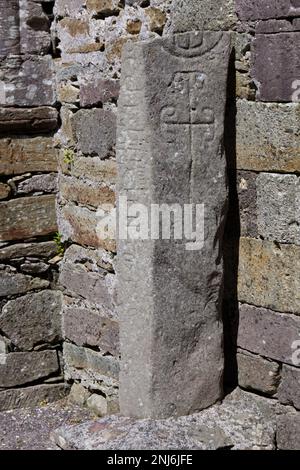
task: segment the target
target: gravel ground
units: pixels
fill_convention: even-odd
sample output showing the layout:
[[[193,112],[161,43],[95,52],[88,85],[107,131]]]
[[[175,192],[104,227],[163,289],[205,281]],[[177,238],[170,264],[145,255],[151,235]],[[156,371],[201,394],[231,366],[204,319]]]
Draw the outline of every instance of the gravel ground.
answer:
[[[34,408],[18,409],[2,412],[0,412],[0,450],[57,450],[56,445],[50,441],[50,432],[64,425],[69,425],[78,424],[96,418],[90,411],[71,404],[65,399],[43,406]]]

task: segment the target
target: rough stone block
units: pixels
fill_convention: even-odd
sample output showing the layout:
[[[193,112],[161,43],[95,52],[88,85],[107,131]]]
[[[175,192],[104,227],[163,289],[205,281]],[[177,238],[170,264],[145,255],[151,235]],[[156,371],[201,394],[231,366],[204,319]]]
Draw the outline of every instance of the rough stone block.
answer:
[[[90,369],[95,372],[112,378],[116,380],[118,379],[119,371],[119,364],[117,360],[109,356],[103,356],[99,353],[86,348],[79,347],[68,343],[64,343],[64,359],[67,367],[69,366],[80,369]]]
[[[107,402],[105,398],[103,396],[95,394],[92,394],[87,400],[87,406],[98,416],[102,417],[106,415],[108,411]]]
[[[64,398],[69,393],[69,386],[66,384],[41,384],[43,385],[38,385],[21,388],[0,391],[0,410],[3,411],[18,408],[25,408],[39,406],[43,403],[50,403]]]
[[[58,96],[58,100],[62,103],[78,103],[79,101],[79,88],[69,83],[63,83],[58,85],[57,94]]]
[[[85,206],[92,206],[96,208],[103,204],[110,204],[115,205],[116,196],[114,190],[107,186],[103,184],[94,184],[96,183],[88,180],[81,180],[64,176],[60,176],[59,180],[60,196],[64,199],[68,201],[75,202],[81,204]]]
[[[56,103],[55,86],[55,81],[53,65],[53,60],[51,56],[37,57],[21,57],[7,58],[1,65],[0,78],[0,105],[9,107],[16,106],[41,106],[52,105]]]
[[[279,364],[275,363],[262,358],[263,357],[248,354],[240,353],[237,355],[238,369],[238,382],[240,387],[251,390],[257,391],[269,395],[274,395],[277,391],[280,380]]]
[[[50,22],[48,16],[44,13],[41,2],[37,2],[34,0],[19,0],[20,30],[20,50],[21,54],[38,54],[42,55],[48,53],[51,45],[50,28]]]
[[[30,133],[34,133],[49,132],[56,129],[58,122],[58,112],[55,108],[47,107],[41,107],[37,108],[0,108],[0,134],[4,134],[21,133],[25,134]]]
[[[107,354],[118,356],[119,352],[119,326],[117,322],[101,316],[99,313],[90,309],[73,307],[65,307],[63,313],[63,333],[64,337],[79,346],[85,346],[98,347],[102,354]]]
[[[36,175],[26,179],[17,184],[17,194],[27,194],[37,192],[52,193],[57,191],[57,174],[53,173],[51,174]]]
[[[105,316],[113,317],[115,316],[114,295],[115,297],[114,289],[112,285],[112,276],[114,280],[114,276],[106,273],[99,273],[89,272],[81,265],[77,265],[69,263],[64,263],[60,275],[60,284],[66,288],[68,292],[74,296],[79,296],[87,300],[92,306],[100,308]]]
[[[97,248],[100,247],[112,252],[116,252],[116,246],[115,235],[113,232],[110,238],[102,238],[97,229],[97,225],[101,219],[97,217],[96,213],[85,208],[68,204],[69,205],[62,207],[59,222],[59,230],[65,237],[70,239],[79,244]]]
[[[299,92],[296,99],[294,98],[296,91],[293,84],[298,83],[300,72],[300,62],[298,52],[300,45],[300,32],[280,33],[276,32],[276,34],[257,34],[254,43],[254,54],[253,65],[251,74],[258,88],[257,98],[262,101],[285,102],[299,101]]]
[[[142,420],[119,416],[112,416],[99,420],[82,423],[76,426],[65,426],[55,431],[52,436],[57,444],[64,449],[130,450],[153,450],[162,449],[168,452],[172,449],[177,451],[196,450],[222,450],[230,448],[236,450],[275,450],[276,419],[275,408],[276,401],[257,396],[236,389],[233,393],[225,398],[221,405],[218,404],[191,416],[185,416],[180,418],[163,420]]]
[[[35,257],[50,258],[54,256],[57,252],[57,247],[55,241],[48,241],[50,242],[27,243],[14,244],[0,248],[0,261],[9,260],[14,258],[31,257]]]
[[[47,288],[50,282],[44,279],[36,278],[18,273],[14,268],[4,266],[0,264],[0,274],[1,278],[0,289],[0,297],[4,297],[12,295],[27,293],[27,292],[32,290],[39,289]]]
[[[123,6],[122,4],[123,3],[118,0],[87,0],[86,2],[86,6],[88,11],[93,13],[97,13],[100,17],[102,19],[103,19],[110,16],[118,16]]]
[[[261,19],[278,18],[286,17],[299,16],[300,12],[300,7],[299,0],[279,0],[270,2],[258,0],[236,0],[236,10],[239,18],[244,21]]]
[[[10,186],[6,184],[2,183],[0,183],[0,200],[6,199],[10,194],[11,190]]]
[[[76,383],[74,383],[71,388],[70,393],[68,397],[68,401],[72,403],[79,404],[77,405],[83,406],[85,405],[87,400],[91,394],[90,393],[89,391],[80,384]]]
[[[18,386],[45,378],[59,371],[59,366],[57,352],[53,350],[49,351],[29,352],[16,352],[7,354],[4,359],[0,364],[0,387],[7,388]]]
[[[53,233],[57,230],[55,203],[55,195],[46,195],[44,196],[37,196],[20,198],[0,203],[0,219],[3,220],[0,229],[0,240],[4,241],[9,240],[19,240],[37,236],[45,235]]]
[[[237,156],[237,160],[236,164],[238,169],[258,171],[275,171],[291,173],[300,171],[300,163],[299,154],[300,150],[299,135],[299,117],[300,105],[296,103],[290,104],[268,104],[257,102],[249,102],[245,100],[238,100],[237,105],[236,152]]]
[[[55,1],[54,10],[55,14],[62,17],[65,16],[70,16],[75,15],[81,11],[86,3],[86,1],[84,0],[57,0]]]
[[[62,339],[61,330],[61,293],[59,292],[45,290],[41,292],[27,295],[11,301],[5,304],[0,315],[0,329],[12,342],[19,350],[31,350],[37,345],[49,343],[57,343]]]
[[[129,202],[143,204],[150,210],[150,203],[179,204],[205,204],[205,247],[193,245],[192,251],[186,250],[186,240],[119,240],[118,260],[121,355],[120,395],[121,413],[127,416],[155,418],[186,414],[205,408],[222,397],[223,351],[222,347],[223,335],[220,311],[223,276],[221,258],[223,225],[226,212],[225,158],[222,148],[227,75],[230,49],[230,35],[220,32],[180,34],[150,41],[125,45],[122,67],[121,91],[119,101],[117,157],[119,168],[119,195],[126,196]]]
[[[79,157],[81,158],[76,158],[72,167],[72,175],[79,178],[83,178],[84,177],[89,180],[109,185],[111,187],[115,185],[117,178],[117,166],[115,160],[106,160],[102,161],[97,157],[90,158],[92,157]]]
[[[293,367],[288,366],[284,364],[282,368],[281,381],[280,386],[278,392],[278,398],[280,402],[286,405],[291,405],[300,410],[300,368]],[[300,359],[297,365],[300,367]],[[300,341],[298,344],[300,350]],[[300,357],[300,351],[298,356]]]
[[[300,179],[295,175],[284,175],[264,173],[260,173],[257,178],[256,182],[257,190],[257,211],[258,229],[259,235],[268,240],[275,240],[279,242],[300,244]]]
[[[240,73],[237,69],[236,76],[236,96],[239,98],[251,101],[255,101],[256,93],[256,87],[254,83],[252,78],[250,77],[248,73]],[[242,67],[241,65],[240,68]]]
[[[234,0],[220,0],[217,2],[213,2],[210,0],[191,0],[187,1],[183,0],[176,0],[172,2],[171,19],[171,31],[180,33],[190,31],[196,31],[204,29],[218,30],[223,29],[223,30],[230,29],[235,25],[237,18],[236,19]]]
[[[300,322],[300,318],[294,315],[282,314],[266,309],[243,304],[244,305],[240,305],[239,314],[238,346],[241,348],[274,360],[294,365],[295,346],[299,340]]]
[[[284,32],[292,32],[300,30],[300,23],[299,18],[290,18],[288,19],[272,19],[259,21],[256,25],[255,32],[257,34],[268,34]]]
[[[49,172],[57,170],[57,153],[54,147],[53,137],[43,137],[25,138],[21,137],[12,139],[8,138],[0,139],[0,173],[3,175],[11,175],[20,174],[28,172],[39,172],[37,171]]]
[[[239,269],[238,284],[238,295],[239,301],[268,308],[282,312],[288,312],[300,314],[300,281],[299,277],[300,267],[300,246],[282,244],[242,237],[240,241]]]
[[[103,269],[110,272],[114,273],[114,258],[113,254],[102,249],[88,249],[78,245],[73,244],[66,250],[64,258],[66,262],[77,264],[79,263],[84,265],[88,270],[95,272],[103,272]]]
[[[94,106],[105,103],[109,101],[115,101],[118,99],[120,86],[118,81],[114,80],[106,80],[99,78],[91,76],[87,76],[81,81],[80,86],[80,105],[83,107],[90,106]]]
[[[277,426],[277,443],[278,449],[283,450],[300,450],[300,413],[289,413],[278,417]]]
[[[111,155],[113,155],[113,151],[116,137],[116,115],[110,111],[99,109],[94,109],[92,110],[81,110],[74,114],[72,120],[75,132],[78,142],[79,149],[85,154],[97,155],[101,158],[106,158]]]
[[[166,23],[167,17],[166,13],[160,9],[158,8],[152,7],[150,6],[149,8],[145,9],[145,15],[148,20],[149,30],[158,34],[161,35],[163,34],[164,27]]]
[[[0,57],[4,57],[10,54],[12,55],[16,55],[20,53],[20,40],[19,17],[19,0],[0,0],[0,22],[1,26],[0,33]]]

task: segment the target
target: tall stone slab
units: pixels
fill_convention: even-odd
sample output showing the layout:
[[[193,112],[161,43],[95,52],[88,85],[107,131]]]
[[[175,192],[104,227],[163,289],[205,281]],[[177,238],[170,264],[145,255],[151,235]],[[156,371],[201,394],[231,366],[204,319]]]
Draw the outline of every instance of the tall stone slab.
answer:
[[[226,82],[230,48],[229,33],[217,32],[180,33],[173,36],[127,45],[124,49],[118,124],[117,157],[119,167],[118,204],[119,237],[117,270],[119,281],[118,305],[120,320],[121,353],[120,406],[123,415],[141,418],[161,418],[188,414],[206,408],[222,397],[223,337],[221,306],[223,278],[222,245],[223,228],[227,205],[226,168],[223,144],[224,114],[226,99]],[[132,204],[142,204],[150,210],[152,204],[178,204],[182,209],[185,204],[204,204],[204,246],[199,248],[194,244],[187,245],[187,239],[147,239],[146,233],[140,234],[144,239],[133,240],[131,236],[124,235],[124,200],[126,196],[129,211]],[[138,213],[136,218],[128,218],[130,226],[141,225]]]

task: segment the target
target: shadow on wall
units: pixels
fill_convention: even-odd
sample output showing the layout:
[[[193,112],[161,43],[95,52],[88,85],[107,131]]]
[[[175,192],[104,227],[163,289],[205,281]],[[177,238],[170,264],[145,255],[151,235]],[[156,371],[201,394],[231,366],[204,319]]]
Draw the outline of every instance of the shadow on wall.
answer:
[[[237,284],[238,276],[240,227],[239,204],[237,190],[236,159],[236,82],[235,59],[235,49],[233,49],[230,59],[227,92],[227,103],[225,121],[225,131],[224,142],[226,154],[228,173],[229,195],[229,207],[224,236],[224,288],[223,311],[224,335],[225,364],[224,377],[224,390],[226,394],[231,392],[238,384],[238,371],[236,355],[237,349],[237,338],[239,318]]]

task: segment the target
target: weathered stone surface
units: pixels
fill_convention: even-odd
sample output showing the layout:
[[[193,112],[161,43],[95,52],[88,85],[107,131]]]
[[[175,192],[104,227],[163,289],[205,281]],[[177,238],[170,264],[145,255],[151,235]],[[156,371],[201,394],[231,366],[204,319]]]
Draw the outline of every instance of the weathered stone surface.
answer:
[[[247,353],[239,354],[237,355],[238,369],[238,380],[239,386],[246,389],[253,390],[269,395],[274,395],[276,392],[280,381],[279,366],[278,364],[267,360],[259,356],[251,355]]]
[[[288,312],[300,314],[300,281],[299,277],[300,267],[300,246],[281,244],[241,237],[240,242],[239,267],[238,286],[238,295],[239,301],[268,308],[282,312]]]
[[[278,398],[280,402],[286,405],[291,405],[300,410],[300,369],[295,367],[291,367],[284,364],[282,368],[282,372],[281,377],[282,375],[280,386],[278,392]],[[300,348],[300,342],[299,344],[299,350]],[[298,365],[300,366],[300,361]]]
[[[268,101],[287,102],[296,101],[293,97],[295,93],[294,83],[298,82],[300,74],[300,64],[299,57],[297,52],[300,46],[300,32],[293,32],[289,33],[263,34],[257,34],[254,43],[254,58],[253,62],[252,75],[258,88],[257,96],[260,101]],[[284,73],[278,72],[284,70]]]
[[[114,258],[113,254],[102,249],[88,249],[78,245],[73,244],[66,250],[64,258],[66,262],[78,264],[79,263],[83,264],[89,271],[98,272],[103,272],[102,269],[110,272],[114,272]]]
[[[65,307],[63,314],[63,336],[79,346],[85,346],[98,347],[102,354],[110,354],[116,356],[119,354],[119,326],[117,322],[103,317],[98,313],[90,309],[71,307],[67,308]]]
[[[55,195],[46,195],[44,196],[25,197],[0,203],[0,219],[3,221],[0,228],[0,240],[4,241],[9,240],[19,240],[42,235],[54,233],[57,229],[55,206]]]
[[[19,294],[26,293],[31,290],[47,288],[49,285],[49,281],[39,278],[35,278],[30,276],[17,273],[15,269],[1,265],[0,266],[0,274],[1,278],[0,289],[0,297],[2,297]]]
[[[24,138],[21,137],[12,139],[8,138],[0,139],[0,173],[3,175],[8,175],[21,174],[26,172],[47,171],[57,171],[57,154],[54,148],[53,139],[52,137],[46,137]]]
[[[272,19],[259,21],[256,25],[255,32],[257,34],[268,34],[284,32],[291,32],[300,30],[300,23],[299,18],[290,18],[288,19]]]
[[[112,379],[118,380],[119,370],[119,365],[117,360],[109,356],[102,356],[101,354],[86,348],[79,347],[68,343],[64,343],[64,358],[66,365],[66,367],[70,366],[79,369],[90,369],[95,372],[112,378]]]
[[[254,83],[252,78],[250,77],[248,73],[240,73],[238,70],[236,73],[236,95],[238,98],[245,99],[251,101],[255,101],[256,93],[256,87]],[[241,64],[239,68],[242,68]]]
[[[79,88],[69,83],[63,83],[58,86],[57,92],[58,96],[58,100],[63,103],[78,103],[79,99]]]
[[[57,251],[57,247],[54,241],[50,241],[48,242],[26,243],[15,244],[7,246],[0,248],[0,260],[7,260],[15,258],[19,258],[29,256],[36,256],[44,258],[49,258],[55,255]]]
[[[44,402],[50,403],[63,398],[69,393],[69,386],[66,384],[56,384],[46,385],[42,384],[42,385],[29,386],[29,387],[0,391],[0,411],[15,409],[16,408],[25,408],[37,406]]]
[[[78,13],[82,8],[83,10],[83,6],[86,2],[82,0],[56,0],[54,8],[54,12],[59,16],[65,16]]]
[[[58,113],[56,109],[49,107],[40,107],[38,108],[0,108],[0,133],[4,134],[21,133],[25,134],[28,133],[49,132],[56,129],[58,122]]]
[[[59,371],[59,366],[57,352],[53,350],[50,351],[28,352],[16,352],[7,354],[4,359],[0,364],[0,387],[7,388],[13,387],[36,381],[37,380],[47,377]]]
[[[34,0],[19,0],[20,16],[20,37],[21,41],[20,46],[20,50],[22,54],[45,54],[49,51],[51,43],[50,32],[50,24],[49,19],[43,10],[41,3]]]
[[[118,81],[114,80],[106,80],[92,76],[88,76],[81,82],[80,87],[80,105],[84,107],[96,105],[105,103],[112,100],[117,100],[119,95],[120,86]]]
[[[104,272],[100,273],[88,272],[84,266],[68,263],[64,263],[60,275],[60,284],[67,289],[67,292],[75,296],[79,296],[87,300],[90,304],[92,306],[100,308],[105,316],[114,317],[115,315],[115,302],[114,295],[115,297],[114,287],[112,283],[115,276]]]
[[[158,8],[152,7],[151,6],[145,10],[145,14],[148,18],[149,24],[149,30],[156,33],[161,35],[163,32],[165,24],[166,24],[167,16],[165,12]]]
[[[11,345],[10,340],[0,335],[0,355],[5,355],[10,351]]]
[[[55,104],[56,99],[55,90],[55,81],[53,65],[53,60],[51,56],[37,57],[18,57],[8,58],[1,64],[0,79],[0,106],[43,106]]]
[[[257,190],[257,211],[258,229],[259,235],[268,240],[275,240],[279,242],[300,244],[300,179],[295,175],[284,175],[264,173],[260,173],[257,178],[256,182]]]
[[[119,412],[118,385],[118,379],[113,378],[107,375],[103,370],[99,371],[96,371],[95,368],[90,367],[86,368],[78,368],[67,362],[64,368],[64,376],[65,380],[70,381],[79,381],[83,387],[92,392],[100,393],[106,397],[108,410],[109,414]],[[94,353],[95,354],[101,355],[99,353]]]
[[[83,205],[88,206],[92,206],[96,208],[103,204],[111,204],[115,205],[115,200],[116,198],[114,190],[108,186],[100,183],[100,184],[87,180],[81,180],[64,176],[60,176],[59,180],[60,196],[68,201],[76,202]]]
[[[20,41],[19,18],[19,0],[0,0],[0,21],[1,25],[0,36],[0,57],[6,56],[10,54],[18,54],[20,51]]]
[[[0,315],[0,328],[5,335],[10,338],[14,345],[20,350],[32,350],[36,345],[46,343],[57,343],[62,339],[61,330],[61,292],[45,290],[38,293],[30,294],[9,302],[5,304]]]
[[[140,33],[142,27],[142,23],[139,19],[136,19],[132,20],[128,20],[127,23],[126,29],[129,34],[136,35]]]
[[[98,416],[102,417],[106,415],[107,415],[108,410],[107,406],[107,402],[105,398],[103,396],[95,394],[92,394],[87,400],[87,406]]]
[[[257,221],[257,197],[256,184],[257,174],[253,172],[245,171],[237,171],[237,186],[239,205],[239,210],[241,230],[241,235],[244,236],[254,237],[254,238],[258,236]]]
[[[211,450],[229,448],[240,450],[275,450],[276,417],[274,400],[267,399],[243,392],[237,389],[220,405],[216,405],[195,415],[174,419],[160,420],[135,420],[131,418],[112,416],[99,420],[61,428],[52,433],[52,438],[62,449],[145,450]]]
[[[257,102],[249,102],[245,100],[238,100],[237,105],[237,111],[236,148],[237,160],[236,164],[238,169],[260,171],[275,171],[292,173],[300,171],[300,163],[299,154],[300,150],[299,129],[299,115],[300,105],[296,103],[290,104],[268,104]]]
[[[299,0],[279,0],[271,2],[264,1],[258,0],[236,0],[236,10],[238,15],[241,20],[254,20],[261,19],[278,18],[295,16],[299,16],[300,12],[300,7]]]
[[[49,270],[50,265],[43,262],[31,262],[27,260],[26,261],[26,262],[21,264],[20,267],[21,271],[28,274],[36,274],[34,275],[42,274]]]
[[[278,417],[277,428],[277,443],[278,449],[283,450],[300,450],[300,413],[290,413]]]
[[[17,192],[20,194],[26,194],[34,192],[40,192],[49,193],[56,192],[57,188],[57,174],[53,173],[51,174],[36,175],[22,181],[17,185]]]
[[[116,115],[110,111],[99,109],[94,109],[92,110],[81,110],[74,114],[72,121],[78,142],[78,146],[81,151],[86,154],[96,154],[101,158],[105,158],[112,154],[115,143],[116,127]]]
[[[100,183],[105,183],[111,186],[115,185],[117,177],[117,166],[115,160],[106,160],[102,161],[97,157],[88,157],[84,158],[83,157],[79,158],[76,158],[72,167],[72,175],[81,178],[84,174],[84,177],[92,181]]]
[[[186,240],[119,240],[118,258],[119,296],[118,300],[121,324],[121,361],[120,394],[121,412],[127,416],[150,417],[165,417],[190,413],[205,408],[222,397],[223,352],[222,347],[222,324],[220,320],[220,304],[223,276],[221,262],[222,229],[226,212],[225,158],[222,149],[223,125],[229,52],[229,36],[225,33],[205,32],[184,34],[126,46],[123,59],[118,129],[119,195],[127,197],[130,202],[144,204],[149,210],[151,203],[170,204],[205,203],[205,245],[203,249],[192,243],[191,251],[186,249]],[[217,95],[211,92],[212,88],[218,90]]]
[[[96,12],[102,14],[104,19],[107,16],[116,15],[120,12],[121,6],[121,2],[118,0],[87,0],[86,2],[87,10],[90,11]]]
[[[85,405],[87,400],[90,396],[91,395],[89,391],[80,384],[76,383],[74,383],[71,388],[70,393],[68,397],[68,401],[72,403],[79,404],[77,405],[83,406]]]
[[[294,315],[282,314],[266,309],[244,304],[240,305],[239,314],[238,346],[244,349],[281,362],[294,365],[295,346],[299,340],[300,322],[300,318]]]
[[[2,183],[0,183],[0,200],[5,199],[10,195],[11,189],[9,185]]]
[[[220,0],[217,2],[213,2],[210,0],[191,0],[187,1],[183,0],[176,0],[172,2],[171,21],[171,32],[179,32],[196,31],[204,29],[221,30],[231,29],[235,24],[237,19],[235,13],[235,6],[233,0]]]
[[[70,239],[79,244],[85,245],[97,248],[100,247],[112,252],[116,251],[115,233],[112,233],[110,238],[102,238],[97,229],[97,225],[101,219],[95,214],[97,213],[84,208],[68,204],[62,208],[59,223],[60,231],[65,237]]]

